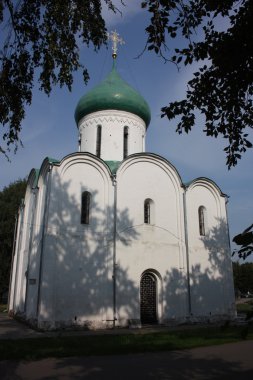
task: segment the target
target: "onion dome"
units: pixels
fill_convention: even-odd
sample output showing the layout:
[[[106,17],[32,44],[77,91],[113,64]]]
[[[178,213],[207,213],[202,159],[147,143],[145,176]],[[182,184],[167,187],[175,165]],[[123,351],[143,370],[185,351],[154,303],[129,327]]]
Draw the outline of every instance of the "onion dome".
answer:
[[[91,113],[104,110],[117,110],[130,112],[138,116],[143,119],[147,127],[149,125],[151,117],[150,109],[146,101],[138,92],[127,84],[119,75],[114,64],[112,69],[108,76],[99,84],[81,98],[78,103],[75,112],[75,118],[77,125],[83,117]]]

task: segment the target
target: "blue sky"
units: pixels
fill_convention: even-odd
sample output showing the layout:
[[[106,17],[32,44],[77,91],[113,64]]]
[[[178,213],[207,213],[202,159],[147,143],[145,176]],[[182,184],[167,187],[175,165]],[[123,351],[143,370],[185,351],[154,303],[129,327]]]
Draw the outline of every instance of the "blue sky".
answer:
[[[125,41],[125,45],[119,48],[117,63],[119,73],[127,82],[139,91],[150,105],[152,117],[148,130],[146,144],[146,151],[162,155],[176,167],[184,182],[200,176],[212,178],[229,198],[228,212],[231,237],[240,232],[253,222],[253,150],[247,152],[237,166],[229,171],[225,164],[225,156],[223,149],[226,144],[224,140],[206,137],[202,131],[201,119],[189,135],[178,135],[175,131],[176,122],[160,118],[160,108],[171,101],[183,99],[185,93],[187,82],[198,66],[183,68],[178,72],[174,64],[164,62],[153,53],[147,52],[136,59],[143,49],[146,41],[145,28],[148,23],[148,14],[140,9],[140,0],[133,0],[128,2],[126,7],[121,7],[123,14],[104,13],[109,31],[116,29]],[[35,87],[32,106],[26,109],[26,117],[22,124],[21,138],[25,148],[20,147],[16,155],[10,154],[11,162],[7,162],[4,156],[0,156],[1,173],[0,178],[0,189],[17,179],[27,177],[32,167],[39,168],[43,160],[47,156],[59,159],[70,153],[77,151],[78,134],[74,119],[74,111],[80,97],[103,79],[112,67],[111,48],[103,48],[97,53],[85,47],[80,44],[82,61],[88,69],[91,78],[88,85],[84,85],[81,73],[76,74],[71,94],[67,89],[55,88],[49,98]],[[251,142],[253,137],[251,132]],[[168,47],[173,49],[172,45]]]

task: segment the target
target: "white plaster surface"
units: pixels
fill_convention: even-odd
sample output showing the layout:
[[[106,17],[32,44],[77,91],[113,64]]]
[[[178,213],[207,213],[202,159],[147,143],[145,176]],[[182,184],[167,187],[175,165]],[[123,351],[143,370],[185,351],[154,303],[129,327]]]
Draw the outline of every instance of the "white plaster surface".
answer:
[[[33,172],[29,178],[24,207],[20,211],[17,233],[17,240],[13,265],[9,310],[44,330],[70,326],[84,326],[88,328],[112,327],[114,316],[118,326],[126,325],[131,321],[140,321],[140,280],[145,271],[152,272],[156,279],[157,319],[160,324],[192,318],[232,318],[234,314],[234,297],[225,198],[218,187],[211,181],[205,178],[195,180],[186,188],[176,170],[168,161],[156,155],[144,153],[146,127],[138,116],[124,112],[111,110],[98,112],[87,116],[80,122],[81,152],[72,154],[53,164],[46,159],[42,165],[37,183]],[[123,161],[123,134],[124,126],[129,126],[129,156],[121,163],[116,174],[111,173],[103,160]],[[80,224],[81,196],[85,190],[91,193],[90,221],[88,225]],[[200,236],[199,230],[198,209],[202,205],[206,210],[206,236]],[[97,124],[102,126],[101,158],[95,157]],[[144,223],[144,199],[152,200],[150,224]],[[113,289],[113,274],[117,288]]]

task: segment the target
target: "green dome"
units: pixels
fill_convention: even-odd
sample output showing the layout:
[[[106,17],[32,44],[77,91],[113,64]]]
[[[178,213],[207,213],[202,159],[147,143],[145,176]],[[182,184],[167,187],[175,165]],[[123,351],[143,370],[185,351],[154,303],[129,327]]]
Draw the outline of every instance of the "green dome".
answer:
[[[77,124],[85,116],[93,112],[104,110],[112,110],[110,109],[126,111],[137,115],[145,121],[147,127],[149,125],[151,117],[150,109],[147,103],[139,93],[131,87],[120,77],[115,68],[115,66],[113,66],[112,70],[104,81],[103,81],[86,94],[82,96],[77,105],[75,112],[75,119]]]

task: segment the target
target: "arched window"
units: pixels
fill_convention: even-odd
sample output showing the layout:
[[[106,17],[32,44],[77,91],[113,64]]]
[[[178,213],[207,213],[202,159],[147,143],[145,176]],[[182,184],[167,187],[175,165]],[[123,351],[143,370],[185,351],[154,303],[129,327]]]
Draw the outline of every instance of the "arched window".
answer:
[[[90,214],[91,198],[91,194],[87,191],[86,191],[82,193],[81,204],[81,224],[89,224]]]
[[[154,204],[153,200],[149,199],[146,199],[144,202],[144,223],[149,224],[154,224]]]
[[[126,158],[128,155],[128,128],[126,125],[124,128],[123,143],[123,158]]]
[[[149,224],[150,224],[150,203],[149,199],[146,199],[144,203],[144,223]]]
[[[199,224],[199,232],[201,236],[205,236],[206,234],[206,210],[204,206],[200,206],[198,210]]]
[[[96,144],[96,154],[99,158],[101,154],[101,141],[102,129],[101,125],[98,125],[97,128]]]
[[[151,272],[147,271],[142,275],[140,283],[140,315],[142,324],[150,324],[157,323],[157,286],[157,279],[155,275]]]

